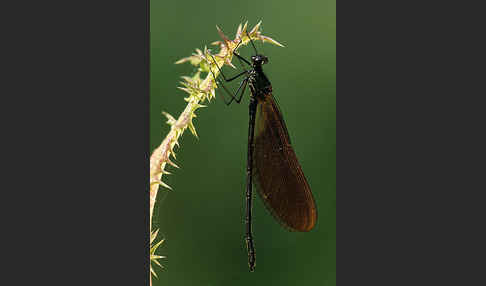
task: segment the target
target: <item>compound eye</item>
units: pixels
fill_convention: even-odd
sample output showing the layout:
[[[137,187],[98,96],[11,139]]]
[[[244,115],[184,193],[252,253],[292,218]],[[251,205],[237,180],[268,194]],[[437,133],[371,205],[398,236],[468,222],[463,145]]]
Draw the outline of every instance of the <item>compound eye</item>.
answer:
[[[263,57],[263,61],[265,64],[268,63],[268,58],[267,57]]]

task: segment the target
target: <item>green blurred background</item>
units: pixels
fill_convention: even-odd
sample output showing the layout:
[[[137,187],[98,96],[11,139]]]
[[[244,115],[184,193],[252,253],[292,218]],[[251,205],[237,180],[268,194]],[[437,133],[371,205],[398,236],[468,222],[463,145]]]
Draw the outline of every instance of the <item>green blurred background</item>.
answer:
[[[205,45],[217,51],[210,43],[219,39],[216,24],[233,40],[238,24],[248,20],[250,29],[262,19],[262,33],[284,44],[285,48],[257,42],[257,49],[269,57],[269,63],[263,68],[273,85],[274,95],[278,100],[291,137],[292,143],[317,202],[318,220],[315,229],[308,233],[288,232],[279,225],[267,211],[257,194],[254,201],[254,232],[257,262],[255,273],[249,273],[244,238],[244,229],[248,110],[248,93],[241,104],[224,105],[219,96],[205,108],[198,110],[194,122],[199,136],[198,140],[187,130],[180,140],[181,148],[176,150],[179,169],[169,168],[172,174],[164,179],[175,191],[160,193],[154,216],[155,226],[166,240],[157,253],[168,257],[161,261],[165,269],[156,268],[159,278],[154,280],[154,285],[336,285],[336,279],[336,48],[336,11],[335,0],[312,1],[305,0],[297,1],[172,1],[150,0],[151,71],[150,90],[150,151],[158,146],[170,129],[161,113],[165,110],[177,118],[185,106],[185,93],[177,89],[180,76],[193,74],[195,68],[188,63],[175,66],[174,62],[193,53],[195,48],[203,49]],[[245,57],[251,54],[250,47],[246,46],[239,50]],[[226,66],[222,71],[233,76],[236,71]]]

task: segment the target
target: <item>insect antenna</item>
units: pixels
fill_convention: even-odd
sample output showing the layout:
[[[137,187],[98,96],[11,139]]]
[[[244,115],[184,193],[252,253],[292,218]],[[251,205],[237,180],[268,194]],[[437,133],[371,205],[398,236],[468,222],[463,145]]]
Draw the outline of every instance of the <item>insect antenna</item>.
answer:
[[[253,42],[253,41],[248,33],[248,31],[246,31],[246,33],[255,51],[256,55],[258,55],[257,49],[256,48]]]

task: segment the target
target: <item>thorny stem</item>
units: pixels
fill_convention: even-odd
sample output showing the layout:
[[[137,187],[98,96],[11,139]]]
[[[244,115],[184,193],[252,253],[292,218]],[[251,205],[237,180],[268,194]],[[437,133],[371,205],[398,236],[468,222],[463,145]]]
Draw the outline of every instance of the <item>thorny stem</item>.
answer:
[[[215,97],[215,92],[216,84],[210,70],[214,72],[216,78],[219,74],[219,67],[225,64],[234,67],[231,62],[233,56],[233,52],[238,48],[250,42],[249,36],[253,40],[260,40],[263,42],[267,42],[284,47],[281,44],[271,38],[262,35],[260,30],[261,20],[251,31],[247,33],[247,23],[239,26],[234,40],[229,40],[217,26],[217,31],[223,40],[211,43],[220,47],[220,51],[213,56],[216,60],[216,65],[213,61],[209,50],[205,47],[203,52],[199,49],[191,56],[177,61],[176,64],[184,63],[188,61],[199,68],[194,77],[182,77],[185,81],[180,83],[185,87],[178,87],[190,94],[185,99],[188,103],[184,110],[179,116],[177,120],[167,113],[164,113],[168,119],[167,123],[172,127],[162,143],[153,152],[150,158],[150,230],[152,235],[152,217],[158,191],[160,186],[170,189],[172,189],[162,181],[163,175],[169,174],[165,169],[168,164],[178,168],[176,164],[172,162],[171,158],[176,159],[174,147],[179,145],[178,141],[186,129],[189,128],[193,135],[197,135],[192,119],[196,117],[195,112],[198,108],[205,107],[201,103],[207,100],[208,102]],[[206,72],[207,74],[203,81],[200,77],[201,72]],[[152,283],[150,276],[150,286]]]

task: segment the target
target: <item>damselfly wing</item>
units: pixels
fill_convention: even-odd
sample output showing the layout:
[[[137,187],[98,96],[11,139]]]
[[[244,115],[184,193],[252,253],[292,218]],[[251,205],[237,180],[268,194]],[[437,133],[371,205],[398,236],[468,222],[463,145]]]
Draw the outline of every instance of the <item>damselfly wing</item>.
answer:
[[[289,135],[279,107],[272,94],[268,93],[264,98],[258,98],[257,112],[255,128],[253,162],[253,175],[256,180],[254,184],[267,208],[282,225],[293,231],[310,231],[314,226],[317,219],[317,212],[315,202],[309,186],[291,144]]]

